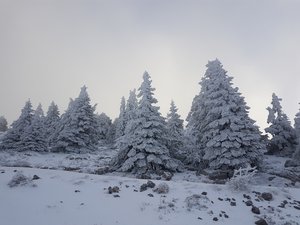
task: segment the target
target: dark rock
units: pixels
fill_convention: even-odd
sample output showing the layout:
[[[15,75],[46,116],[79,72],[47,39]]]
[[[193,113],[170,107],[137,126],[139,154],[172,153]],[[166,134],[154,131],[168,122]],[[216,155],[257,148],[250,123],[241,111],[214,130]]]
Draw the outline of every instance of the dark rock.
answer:
[[[199,220],[202,220],[202,218],[200,217],[196,218]]]
[[[153,182],[149,180],[147,183],[147,187],[152,188],[154,188],[156,184]]]
[[[214,216],[213,221],[218,221],[218,219],[219,218],[215,217]]]
[[[115,198],[121,197],[117,194],[112,196],[114,197]]]
[[[251,192],[257,195],[261,195],[261,193],[256,191],[253,191]]]
[[[77,171],[81,169],[78,167],[64,167],[64,170],[67,171]]]
[[[251,211],[255,214],[260,214],[260,209],[257,207],[256,206],[252,206],[252,207]]]
[[[208,178],[211,180],[215,180],[213,181],[220,180],[226,180],[232,177],[233,175],[233,171],[231,170],[215,170],[213,171],[208,173]]]
[[[300,210],[300,206],[294,206],[295,209]]]
[[[236,206],[236,202],[230,202],[231,207],[232,206]]]
[[[271,201],[273,199],[273,195],[271,193],[265,192],[264,193],[263,192],[261,196],[264,200],[268,201]]]
[[[5,171],[1,171],[2,174],[6,172]]]
[[[251,198],[249,195],[243,194],[243,197],[250,200]]]
[[[300,166],[300,163],[294,160],[287,160],[284,165],[284,167],[296,167]]]
[[[222,217],[222,214],[220,212],[219,217]]]
[[[153,191],[156,192],[159,194],[167,194],[169,192],[169,188],[168,184],[164,183],[159,183],[161,184],[157,185],[157,188]]]
[[[138,190],[134,189],[134,192],[138,192]]]
[[[261,201],[257,198],[256,197],[255,201],[259,202]]]
[[[171,180],[173,176],[174,175],[170,172],[168,172],[166,171],[162,173],[162,177],[167,181]]]
[[[110,187],[112,186],[108,187],[108,193],[110,194],[115,193],[119,193],[119,189],[120,190],[118,186]]]
[[[147,195],[150,197],[154,197],[154,195],[150,193]]]
[[[236,199],[234,198],[230,199],[233,201],[236,201]]]
[[[60,201],[60,203],[63,203],[63,201]]]
[[[207,194],[207,192],[202,192],[201,194],[206,196]]]
[[[129,185],[125,185],[126,188],[129,188]]]
[[[227,198],[224,200],[230,202],[232,200],[229,198]]]
[[[79,205],[84,205],[84,203],[82,203]]]
[[[93,172],[98,175],[102,175],[108,173],[109,171],[109,167],[102,167],[98,168]]]
[[[168,205],[170,208],[174,208],[175,207],[174,203],[169,203]]]
[[[253,204],[254,203],[250,200],[249,200],[245,202],[246,206],[252,206]]]
[[[36,180],[40,179],[40,177],[36,175],[34,175],[32,179],[32,180]]]
[[[75,193],[79,193],[81,191],[79,190],[75,190]]]
[[[254,223],[257,225],[268,225],[268,224],[265,220],[261,218],[262,219],[260,219]]]
[[[148,185],[146,184],[142,184],[140,187],[140,192],[146,191],[148,187]]]
[[[273,176],[271,177],[269,177],[268,180],[271,181],[277,177]]]
[[[226,214],[224,214],[225,219],[226,218],[228,218],[230,217]]]
[[[223,201],[223,199],[219,197],[218,199],[219,201]]]

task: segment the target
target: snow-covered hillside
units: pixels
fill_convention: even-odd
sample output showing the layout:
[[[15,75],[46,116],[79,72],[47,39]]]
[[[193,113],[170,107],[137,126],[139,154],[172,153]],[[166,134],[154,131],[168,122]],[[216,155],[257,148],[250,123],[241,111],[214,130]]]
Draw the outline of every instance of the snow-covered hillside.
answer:
[[[140,186],[148,181],[112,176],[103,176],[61,171],[26,168],[6,168],[0,167],[0,212],[1,224],[10,225],[51,225],[55,224],[74,225],[110,225],[114,224],[131,225],[149,225],[170,224],[174,225],[213,224],[253,224],[260,218],[265,218],[271,224],[299,224],[300,218],[300,190],[291,188],[277,188],[260,186],[252,187],[249,192],[233,192],[225,185],[206,184],[181,181],[153,181],[156,187],[140,192]],[[23,186],[8,187],[8,183],[20,171],[30,179],[36,174],[40,179],[29,181]],[[160,194],[153,191],[162,183],[168,184],[169,192]],[[250,201],[259,209],[260,214],[252,213],[252,206],[246,206],[245,202]],[[272,193],[273,199],[269,201],[265,200],[260,195],[264,192]],[[119,188],[119,192],[109,194],[109,186]]]

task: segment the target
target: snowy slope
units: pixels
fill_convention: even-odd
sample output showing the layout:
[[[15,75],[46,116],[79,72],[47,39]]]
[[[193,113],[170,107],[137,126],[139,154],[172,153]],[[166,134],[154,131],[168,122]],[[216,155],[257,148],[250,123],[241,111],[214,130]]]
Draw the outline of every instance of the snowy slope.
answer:
[[[115,224],[126,225],[158,225],[162,224],[179,225],[208,224],[252,224],[261,217],[266,217],[270,224],[284,224],[288,222],[292,224],[300,224],[300,210],[295,208],[300,207],[300,189],[266,187],[262,186],[252,187],[250,193],[235,193],[228,190],[227,186],[180,181],[154,181],[157,185],[163,182],[167,183],[170,189],[168,194],[157,194],[150,188],[143,192],[139,191],[140,185],[148,181],[114,176],[102,176],[63,171],[34,169],[30,168],[14,168],[0,167],[0,225],[111,225]],[[29,185],[10,188],[7,184],[16,173],[16,170],[23,171],[24,175],[31,177],[36,174],[42,179],[34,180],[35,187]],[[251,207],[245,205],[246,198],[242,194],[249,195],[255,206],[259,207],[261,214],[257,215],[251,212]],[[262,192],[269,192],[273,194],[273,200],[267,202],[251,191]],[[108,194],[108,186],[117,186],[121,189],[119,193]],[[277,207],[285,200],[288,202],[284,208]],[[187,205],[186,197],[198,194],[190,199]],[[147,195],[153,193],[153,197]],[[214,221],[215,216],[218,220]]]

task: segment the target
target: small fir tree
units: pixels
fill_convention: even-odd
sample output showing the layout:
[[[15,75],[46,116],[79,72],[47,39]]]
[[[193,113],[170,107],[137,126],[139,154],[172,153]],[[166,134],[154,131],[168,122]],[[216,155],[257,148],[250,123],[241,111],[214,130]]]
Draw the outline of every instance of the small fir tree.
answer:
[[[48,148],[49,148],[53,145],[53,141],[54,135],[58,127],[60,120],[60,115],[58,107],[53,101],[48,108],[47,114],[44,120],[45,134],[45,140],[46,138]]]
[[[8,127],[8,124],[6,118],[4,116],[0,116],[0,132],[4,132],[7,131]]]
[[[297,143],[296,133],[291,125],[289,120],[286,114],[282,111],[282,107],[280,103],[283,100],[277,96],[274,92],[272,96],[272,100],[271,105],[273,106],[266,109],[269,111],[267,123],[271,125],[264,130],[272,136],[272,137],[267,146],[269,154],[277,154],[285,156],[291,156]]]
[[[184,120],[180,119],[180,116],[177,112],[178,110],[173,100],[171,102],[170,110],[167,116],[167,122],[166,126],[167,130],[167,139],[168,147],[170,150],[171,155],[176,158],[181,158],[180,156],[183,145],[184,140],[183,139],[183,121]]]
[[[128,141],[121,145],[122,147],[117,157],[113,162],[116,168],[121,171],[130,171],[139,175],[146,174],[159,173],[164,170],[174,171],[178,169],[179,165],[179,162],[171,158],[166,144],[165,133],[166,131],[164,118],[159,114],[159,107],[153,105],[157,103],[157,101],[153,96],[153,91],[156,90],[150,86],[152,82],[148,73],[146,71],[143,76],[143,82],[139,90],[140,101],[136,111],[136,118],[129,122],[131,129],[125,129],[126,131],[124,138]]]
[[[1,149],[8,150],[25,151],[24,147],[22,137],[24,137],[25,130],[31,125],[33,116],[32,104],[31,104],[30,100],[28,100],[23,108],[20,116],[17,120],[12,123],[11,127],[5,134],[2,140],[1,147]]]
[[[300,108],[299,111],[295,116],[294,122],[294,126],[297,138],[298,138],[298,144],[300,144]]]
[[[32,151],[43,152],[47,151],[47,143],[45,135],[44,116],[43,110],[41,104],[40,103],[34,113],[31,124],[25,129],[23,135],[22,133],[21,139],[23,143],[23,149],[25,150]]]
[[[71,100],[68,107],[67,111],[63,114],[60,122],[54,139],[55,143],[53,147],[52,146],[52,151],[57,152],[72,152],[79,153],[86,152],[90,150],[94,151],[98,142],[98,127],[96,117],[94,113],[95,107],[91,106],[89,97],[85,86],[83,86],[79,95],[75,100]]]
[[[116,138],[119,138],[123,136],[125,131],[126,123],[126,104],[124,96],[123,98],[122,96],[120,108],[120,112],[116,125]]]
[[[110,136],[110,131],[112,128],[112,122],[110,118],[104,113],[100,113],[102,114],[96,116],[98,125],[98,132],[99,138],[100,140],[109,141],[110,139],[109,134]]]

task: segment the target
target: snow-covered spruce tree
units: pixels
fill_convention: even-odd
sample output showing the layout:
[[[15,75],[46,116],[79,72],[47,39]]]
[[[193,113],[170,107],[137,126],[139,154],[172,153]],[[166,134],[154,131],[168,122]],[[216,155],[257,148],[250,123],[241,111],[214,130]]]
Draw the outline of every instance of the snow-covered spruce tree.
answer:
[[[101,115],[96,115],[98,126],[98,131],[99,139],[102,140],[107,141],[109,142],[110,140],[110,136],[109,138],[111,128],[112,126],[112,122],[110,118],[104,113],[99,114]]]
[[[7,131],[2,140],[1,147],[1,149],[8,150],[24,151],[22,138],[26,129],[30,126],[32,121],[33,115],[32,105],[30,101],[31,100],[28,100],[23,108],[20,116],[17,120],[12,123],[11,128]]]
[[[282,111],[282,107],[280,103],[283,100],[277,96],[273,93],[272,97],[272,101],[271,103],[272,107],[268,107],[267,109],[269,112],[267,123],[271,125],[264,130],[272,136],[272,137],[267,146],[268,152],[271,154],[278,154],[284,156],[290,156],[293,154],[295,147],[297,143],[296,133],[291,124],[286,114]]]
[[[129,171],[138,175],[155,173],[159,175],[163,170],[176,171],[179,166],[179,162],[170,157],[169,149],[167,148],[165,135],[166,129],[164,119],[159,112],[159,107],[153,105],[157,103],[157,101],[153,96],[153,92],[155,89],[151,87],[152,80],[146,71],[143,76],[143,81],[139,90],[140,101],[136,113],[136,118],[127,123],[127,127],[130,126],[126,131],[124,137],[127,142],[122,144],[122,147],[118,155],[113,161],[115,168],[121,171]]]
[[[52,146],[53,142],[53,136],[55,133],[60,121],[60,115],[58,107],[53,101],[48,108],[47,114],[45,117],[44,121],[45,133],[45,137],[47,141],[47,146],[50,147]]]
[[[21,138],[23,145],[23,149],[27,151],[32,151],[43,152],[47,151],[47,143],[45,134],[44,119],[44,114],[41,103],[39,104],[37,108],[34,112],[34,113],[31,124],[27,127],[26,128],[21,136]]]
[[[6,118],[4,116],[0,116],[0,132],[4,132],[7,131],[8,127],[8,124]]]
[[[85,86],[83,86],[79,95],[76,99],[70,101],[67,111],[62,115],[54,140],[55,143],[51,149],[51,151],[56,152],[67,152],[82,153],[86,152],[90,150],[95,150],[98,142],[98,127],[96,117],[94,113],[95,107],[91,106],[89,97]]]
[[[122,97],[121,102],[120,108],[120,112],[116,125],[116,131],[115,136],[116,134],[116,139],[119,138],[124,135],[124,133],[126,125],[126,114],[125,116],[126,112],[125,113],[126,109],[126,102],[124,97]]]
[[[229,77],[218,59],[208,62],[206,72],[200,83],[201,88],[200,94],[194,98],[192,107],[188,117],[188,126],[187,124],[188,133],[195,142],[197,149],[196,159],[202,162],[199,168],[208,167],[211,169],[228,169],[230,170],[250,165],[255,166],[260,163],[265,147],[261,140],[260,132],[254,121],[249,116],[249,108],[246,104],[238,89],[232,86],[232,77]]]
[[[184,120],[180,119],[180,116],[177,112],[178,110],[173,100],[172,99],[169,113],[167,115],[167,122],[166,126],[167,130],[167,144],[171,155],[176,158],[180,158],[181,152],[183,149],[183,145],[184,141],[183,136],[183,121]]]
[[[299,108],[299,112],[295,115],[294,124],[295,131],[298,139],[298,143],[300,146],[300,110]]]
[[[126,124],[129,121],[136,119],[137,115],[138,102],[136,94],[136,90],[135,89],[131,91],[130,92],[129,97],[126,104],[125,114],[125,118]]]

